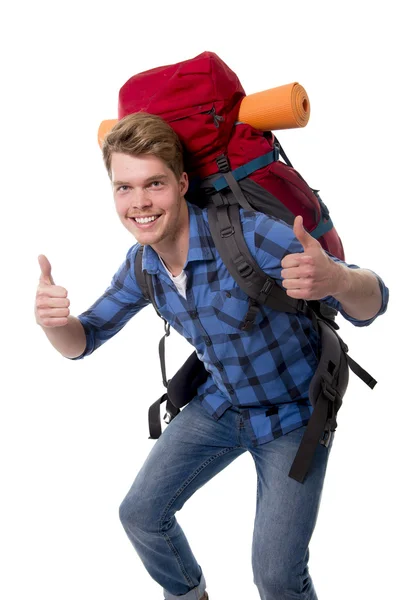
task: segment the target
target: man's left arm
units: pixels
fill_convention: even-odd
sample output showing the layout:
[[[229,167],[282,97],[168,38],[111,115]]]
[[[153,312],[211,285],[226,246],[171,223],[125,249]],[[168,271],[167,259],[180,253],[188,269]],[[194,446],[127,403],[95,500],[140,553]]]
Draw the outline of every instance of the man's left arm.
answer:
[[[281,263],[282,268],[281,275],[283,279],[282,284],[290,297],[311,300],[323,300],[341,312],[343,316],[358,326],[364,326],[369,324],[379,315],[384,313],[387,307],[389,292],[380,277],[372,271],[367,269],[362,269],[353,264],[349,266],[323,249],[320,243],[303,228],[302,219],[299,215],[295,220],[294,227],[294,234],[303,247],[303,252],[291,253],[284,257]]]
[[[369,270],[350,268],[333,260],[335,267],[335,271],[336,291],[332,295],[340,304],[342,309],[345,313],[353,318],[363,321],[371,319],[377,316],[383,306],[383,301],[382,284],[376,274]]]

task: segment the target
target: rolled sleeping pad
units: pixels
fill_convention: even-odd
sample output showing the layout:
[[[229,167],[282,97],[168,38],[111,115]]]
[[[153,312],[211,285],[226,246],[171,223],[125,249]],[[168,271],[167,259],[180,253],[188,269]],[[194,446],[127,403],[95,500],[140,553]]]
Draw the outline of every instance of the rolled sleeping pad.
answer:
[[[248,95],[244,97],[239,110],[238,121],[246,123],[259,130],[267,131],[298,128],[307,126],[310,115],[310,104],[308,96],[303,86],[295,82],[289,84]]]
[[[308,96],[303,86],[295,82],[245,96],[240,106],[238,118],[239,122],[246,123],[259,130],[267,131],[305,127],[308,122],[310,114],[310,104]],[[105,137],[119,120],[102,120],[98,130],[98,142],[101,148]]]
[[[105,120],[101,122],[101,123],[98,130],[98,142],[100,146],[101,147],[102,147],[104,139],[104,138],[111,130],[116,124],[119,120]]]

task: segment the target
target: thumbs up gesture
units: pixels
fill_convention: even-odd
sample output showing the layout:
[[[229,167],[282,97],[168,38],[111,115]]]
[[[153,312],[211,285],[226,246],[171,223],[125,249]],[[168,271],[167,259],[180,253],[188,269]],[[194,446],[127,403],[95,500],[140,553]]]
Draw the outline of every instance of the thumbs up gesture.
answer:
[[[290,254],[284,257],[280,265],[284,268],[281,272],[282,284],[287,291],[287,295],[295,299],[316,300],[339,292],[341,276],[341,266],[330,258],[325,252],[319,242],[304,229],[302,216],[296,216],[294,223],[293,230],[296,237],[303,246],[303,252]]]
[[[70,312],[69,309],[70,302],[68,298],[68,293],[66,289],[60,286],[55,285],[51,272],[51,266],[46,256],[40,255],[38,259],[41,271],[36,295],[35,308],[35,316],[37,324],[43,327],[48,328],[59,327],[67,325]]]

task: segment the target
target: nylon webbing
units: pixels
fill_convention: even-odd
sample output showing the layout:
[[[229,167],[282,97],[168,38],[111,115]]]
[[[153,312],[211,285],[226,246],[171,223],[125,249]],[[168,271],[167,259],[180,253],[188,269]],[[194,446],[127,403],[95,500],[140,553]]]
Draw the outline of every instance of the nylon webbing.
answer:
[[[311,464],[316,449],[324,430],[328,414],[328,400],[321,394],[317,401],[305,431],[291,468],[289,472],[289,476],[302,484]]]
[[[265,166],[267,166],[276,160],[278,160],[278,148],[275,148],[269,152],[231,171],[232,176],[236,182],[246,177],[255,171]],[[229,186],[227,177],[228,173],[226,173],[212,183],[216,191],[220,191]]]
[[[347,359],[349,366],[354,373],[361,379],[372,389],[374,388],[377,383],[377,381],[364,369],[357,363],[347,354]]]

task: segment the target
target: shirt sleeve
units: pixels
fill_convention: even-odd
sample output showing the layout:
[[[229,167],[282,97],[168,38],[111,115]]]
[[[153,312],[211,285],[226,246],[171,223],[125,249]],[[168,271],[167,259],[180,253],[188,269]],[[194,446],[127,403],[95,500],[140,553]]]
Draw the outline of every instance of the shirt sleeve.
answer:
[[[127,253],[126,258],[113,277],[109,286],[90,308],[77,316],[83,326],[86,336],[86,347],[82,355],[69,360],[79,360],[91,354],[98,348],[122,329],[130,319],[149,303],[144,297],[135,277],[134,266],[136,254],[139,247],[136,243]]]
[[[256,259],[260,267],[283,287],[281,273],[282,269],[281,262],[284,257],[290,253],[303,253],[303,246],[295,236],[292,227],[283,221],[262,213],[257,216],[254,231],[254,238]],[[343,309],[340,302],[332,296],[327,296],[319,300],[338,311],[346,320],[359,327],[368,326],[379,316],[386,312],[389,298],[389,290],[379,275],[368,269],[376,276],[381,290],[382,300],[380,310],[372,318],[365,320],[360,320],[350,316]],[[342,264],[351,269],[359,269],[358,265],[346,263],[326,251],[327,255],[336,262]],[[247,226],[244,226],[244,235],[247,235]],[[248,244],[252,243],[252,239],[249,235]]]
[[[362,327],[370,325],[377,317],[385,313],[388,306],[389,294],[389,290],[380,276],[370,269],[365,269],[374,274],[378,281],[382,299],[381,305],[379,311],[372,318],[365,320],[360,320],[353,317],[346,313],[342,307],[341,303],[337,299],[332,296],[327,296],[319,300],[334,308],[348,321],[358,327]],[[336,262],[344,265],[350,268],[355,269],[361,268],[359,266],[352,264],[348,264],[329,253],[330,252],[325,251],[330,258]]]

